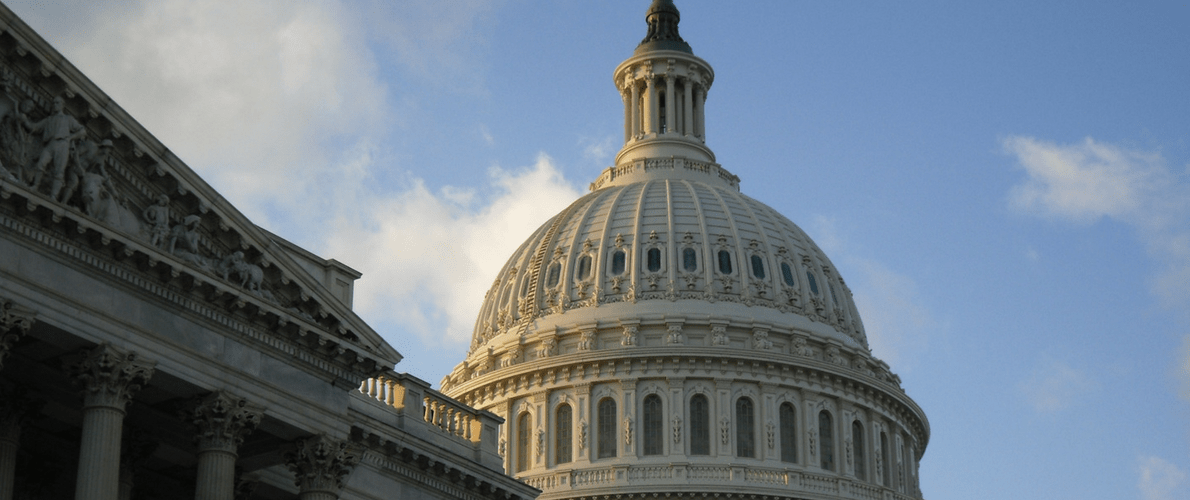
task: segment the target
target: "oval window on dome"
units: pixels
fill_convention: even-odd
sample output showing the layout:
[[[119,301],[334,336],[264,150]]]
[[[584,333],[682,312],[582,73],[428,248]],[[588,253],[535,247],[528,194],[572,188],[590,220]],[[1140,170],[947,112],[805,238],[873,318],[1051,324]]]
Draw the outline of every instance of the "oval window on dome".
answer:
[[[783,280],[786,285],[794,288],[795,284],[792,270],[788,264],[783,262],[781,265],[781,271]]]
[[[750,261],[752,269],[752,273],[755,278],[760,279],[765,279],[766,276],[764,267],[763,260],[760,256],[756,255],[751,255]]]
[[[807,270],[806,274],[809,286],[811,291],[814,295],[818,295],[819,291],[817,283],[814,275],[812,271]]]
[[[647,251],[647,268],[649,272],[658,272],[661,268],[661,253],[659,248],[652,248]]]
[[[718,266],[721,273],[726,274],[732,274],[732,265],[731,256],[729,252],[725,250],[720,250],[718,253]]]
[[[547,274],[547,287],[553,288],[558,284],[560,275],[560,267],[561,267],[559,263],[553,263],[550,267]]]
[[[612,254],[611,274],[617,276],[623,274],[625,270],[626,255],[624,251],[618,250]]]
[[[576,275],[577,273],[577,279],[581,281],[587,279],[590,273],[591,264],[591,260],[590,256],[584,256],[579,259]]]
[[[683,251],[683,267],[686,272],[696,272],[698,268],[697,257],[696,251],[692,248],[685,248]]]

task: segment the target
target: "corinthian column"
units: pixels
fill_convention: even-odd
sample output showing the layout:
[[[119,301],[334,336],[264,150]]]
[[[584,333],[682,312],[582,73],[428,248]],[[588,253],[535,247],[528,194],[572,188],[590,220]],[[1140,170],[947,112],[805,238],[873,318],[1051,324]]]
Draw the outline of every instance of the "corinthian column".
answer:
[[[295,483],[299,488],[299,500],[337,500],[346,483],[346,477],[359,461],[361,452],[344,441],[334,440],[325,435],[319,435],[295,441],[295,449],[285,455],[287,467],[295,474]]]
[[[201,399],[188,417],[198,431],[196,438],[198,446],[198,463],[195,500],[234,500],[235,480],[235,465],[238,457],[237,450],[243,439],[259,425],[263,414],[262,409],[251,405],[245,400],[222,391],[217,391]]]
[[[155,363],[140,360],[135,352],[126,353],[107,344],[102,344],[87,352],[83,360],[71,370],[77,384],[82,387],[84,398],[82,432],[75,500],[116,500],[118,496],[121,437],[126,405],[137,391],[149,380],[154,372]]]
[[[33,323],[35,315],[33,311],[17,305],[9,301],[0,301],[0,369],[3,369],[4,361],[21,337],[27,334]]]

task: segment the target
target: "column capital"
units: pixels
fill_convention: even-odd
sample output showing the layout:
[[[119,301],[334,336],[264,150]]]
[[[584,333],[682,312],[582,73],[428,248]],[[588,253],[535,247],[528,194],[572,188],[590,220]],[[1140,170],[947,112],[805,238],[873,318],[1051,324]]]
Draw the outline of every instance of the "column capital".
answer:
[[[123,410],[125,406],[142,386],[147,383],[154,373],[156,362],[142,360],[136,352],[125,352],[108,344],[104,343],[86,352],[80,362],[70,368],[70,374],[82,389],[85,407],[106,406]]]
[[[234,453],[245,437],[255,430],[262,420],[264,409],[258,406],[250,404],[247,400],[220,390],[211,393],[198,399],[191,410],[184,417],[197,429],[196,440],[199,451],[218,450]]]
[[[335,440],[324,434],[294,441],[295,449],[285,454],[286,465],[295,476],[295,483],[302,493],[317,492],[324,492],[336,495],[344,488],[347,476],[360,461],[361,450],[345,441]]]
[[[21,337],[27,334],[33,323],[36,315],[35,311],[14,303],[8,300],[0,299],[0,369],[3,369],[3,363]]]

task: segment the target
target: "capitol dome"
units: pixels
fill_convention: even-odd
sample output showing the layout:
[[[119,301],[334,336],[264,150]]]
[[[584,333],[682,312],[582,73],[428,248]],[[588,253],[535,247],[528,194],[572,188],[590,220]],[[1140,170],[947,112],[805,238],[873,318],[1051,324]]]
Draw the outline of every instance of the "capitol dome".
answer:
[[[768,206],[739,192],[740,179],[719,165],[706,143],[703,107],[714,73],[678,34],[679,13],[671,1],[656,0],[647,12],[648,35],[612,75],[624,101],[624,147],[586,194],[540,227],[511,255],[484,299],[467,357],[441,384],[444,393],[504,417],[501,446],[507,472],[543,490],[542,498],[703,498],[707,495],[766,495],[770,498],[920,498],[916,469],[930,433],[924,413],[901,389],[899,378],[871,353],[851,292],[825,254],[798,226]]]

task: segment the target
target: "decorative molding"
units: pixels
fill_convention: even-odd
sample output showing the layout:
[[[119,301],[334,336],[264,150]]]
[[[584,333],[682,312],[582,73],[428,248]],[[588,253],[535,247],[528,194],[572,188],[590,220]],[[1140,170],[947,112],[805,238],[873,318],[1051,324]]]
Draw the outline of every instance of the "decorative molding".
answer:
[[[332,439],[325,434],[299,439],[293,443],[294,449],[284,455],[287,468],[295,475],[295,483],[303,494],[311,492],[325,492],[337,496],[345,486],[346,478],[359,462],[363,450],[357,446],[344,441]]]
[[[198,399],[186,418],[199,431],[195,437],[199,450],[215,449],[235,452],[246,436],[253,432],[260,423],[263,416],[263,408],[249,404],[247,400],[230,394],[224,391],[216,391]]]
[[[105,343],[85,352],[82,361],[70,367],[70,375],[81,388],[84,396],[85,406],[103,406],[123,409],[136,393],[147,383],[154,373],[156,363],[142,360],[136,352],[125,352]]]

